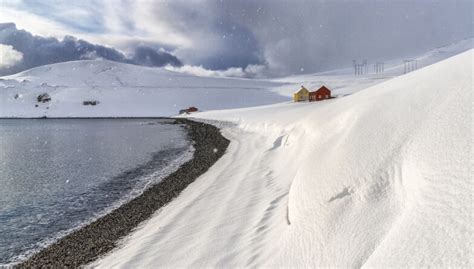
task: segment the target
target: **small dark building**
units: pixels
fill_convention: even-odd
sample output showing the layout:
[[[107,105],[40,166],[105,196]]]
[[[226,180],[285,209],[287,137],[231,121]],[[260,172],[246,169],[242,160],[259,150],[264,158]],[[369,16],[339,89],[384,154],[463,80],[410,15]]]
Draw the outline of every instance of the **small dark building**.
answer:
[[[329,90],[326,86],[322,86],[317,90],[309,93],[309,100],[310,102],[314,101],[318,101],[331,98],[331,90]]]
[[[198,110],[198,108],[194,107],[190,107],[186,109],[183,109],[179,110],[179,114],[188,114],[192,112],[197,112]]]
[[[187,110],[188,113],[193,112],[197,112],[198,110],[198,108],[194,107],[189,107]]]

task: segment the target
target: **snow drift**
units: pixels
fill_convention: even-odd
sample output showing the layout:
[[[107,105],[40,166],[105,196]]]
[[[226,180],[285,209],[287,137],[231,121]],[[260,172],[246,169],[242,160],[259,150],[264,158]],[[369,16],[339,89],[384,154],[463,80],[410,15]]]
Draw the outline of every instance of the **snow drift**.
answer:
[[[306,154],[293,181],[289,197],[289,217],[292,225],[281,241],[283,247],[276,264],[304,266],[310,265],[348,267],[366,266],[371,267],[470,266],[472,254],[472,183],[469,166],[472,155],[471,149],[472,85],[472,50],[440,63],[392,80],[322,107],[319,111],[312,112],[302,121],[306,135],[311,132],[311,138],[300,138],[307,141],[301,150]],[[300,244],[302,237],[307,244]]]
[[[441,62],[371,87],[347,97],[314,103],[288,103],[255,108],[208,112],[195,115],[205,119],[233,122],[222,126],[224,134],[232,140],[229,150],[210,170],[123,242],[119,249],[92,265],[100,267],[120,267],[187,266],[192,267],[217,266],[378,267],[473,267],[472,244],[473,240],[472,219],[472,97],[473,51],[471,50]]]

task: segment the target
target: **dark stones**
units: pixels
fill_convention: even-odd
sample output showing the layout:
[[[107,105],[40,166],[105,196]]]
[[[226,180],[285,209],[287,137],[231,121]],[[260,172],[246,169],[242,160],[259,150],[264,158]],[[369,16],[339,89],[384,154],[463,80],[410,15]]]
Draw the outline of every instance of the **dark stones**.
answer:
[[[89,105],[94,106],[100,103],[100,102],[96,100],[91,100],[93,101],[83,101],[83,105],[85,106]]]
[[[51,101],[51,98],[49,94],[48,93],[44,93],[37,96],[37,102],[40,103],[45,103]]]

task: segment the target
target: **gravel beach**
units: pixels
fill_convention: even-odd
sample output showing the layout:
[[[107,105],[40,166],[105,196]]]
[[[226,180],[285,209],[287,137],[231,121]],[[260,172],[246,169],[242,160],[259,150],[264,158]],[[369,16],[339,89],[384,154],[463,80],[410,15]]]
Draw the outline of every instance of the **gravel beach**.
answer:
[[[144,191],[141,195],[104,216],[62,238],[58,241],[30,257],[21,263],[14,266],[17,268],[58,267],[78,267],[90,263],[115,248],[119,240],[128,234],[142,222],[148,219],[156,211],[168,203],[198,177],[207,171],[226,151],[229,141],[221,135],[220,130],[214,126],[185,119],[176,119],[174,124],[184,124],[188,131],[189,138],[193,141],[195,150],[193,159],[185,163],[175,172],[171,174],[160,182]]]

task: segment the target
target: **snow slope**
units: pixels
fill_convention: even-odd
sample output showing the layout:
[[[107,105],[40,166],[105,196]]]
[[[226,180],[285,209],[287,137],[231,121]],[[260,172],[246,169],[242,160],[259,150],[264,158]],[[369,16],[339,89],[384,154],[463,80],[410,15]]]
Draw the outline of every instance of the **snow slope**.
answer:
[[[446,60],[366,89],[346,97],[315,103],[287,103],[261,107],[199,113],[194,116],[204,119],[230,122],[222,125],[223,132],[232,142],[226,154],[206,173],[123,242],[122,247],[91,265],[104,268],[194,267],[288,266],[305,267],[473,267],[472,135],[473,49]]]
[[[455,43],[439,47],[420,55],[415,55],[401,59],[396,59],[384,62],[384,72],[376,75],[373,69],[373,63],[369,63],[368,74],[358,76],[354,76],[354,68],[347,68],[329,71],[313,74],[300,75],[274,79],[275,82],[285,82],[286,84],[277,87],[275,91],[284,95],[291,96],[297,86],[304,84],[308,89],[319,88],[323,83],[333,89],[332,95],[337,96],[344,96],[367,88],[387,80],[404,74],[404,66],[403,61],[406,59],[416,60],[418,68],[424,67],[448,58],[473,48],[474,38],[468,38]]]
[[[286,101],[290,99],[268,90],[273,87],[282,84],[277,82],[241,79],[199,77],[173,72],[158,68],[151,68],[101,60],[93,61],[89,60],[62,63],[43,66],[31,69],[18,74],[0,79],[0,117],[140,117],[167,116],[176,115],[180,109],[195,106],[202,110],[235,108],[262,105]],[[36,97],[43,93],[48,93],[53,100],[49,103],[36,105]],[[84,106],[82,101],[97,100],[101,103],[94,106]]]
[[[151,68],[107,61],[92,61],[88,60],[54,64],[31,69],[15,75],[0,78],[0,117],[151,117],[176,115],[179,110],[191,106],[196,106],[203,110],[216,110],[264,105],[284,102],[290,100],[294,91],[302,84],[311,89],[316,88],[323,84],[328,85],[333,91],[333,96],[341,96],[351,94],[403,74],[402,59],[385,63],[385,74],[370,74],[354,77],[352,69],[344,69],[314,74],[266,80],[259,80],[201,77],[173,72],[158,68]],[[467,39],[460,42],[439,48],[414,58],[418,60],[419,67],[428,65],[472,48],[472,39]],[[48,93],[52,99],[51,103],[41,104],[36,103],[36,97],[43,93]],[[82,102],[91,100],[98,100],[100,104],[96,106],[84,106]]]

